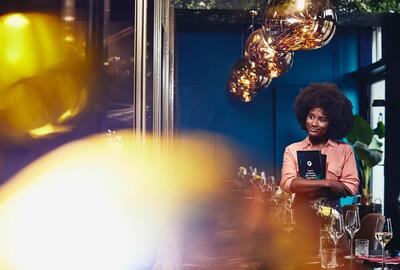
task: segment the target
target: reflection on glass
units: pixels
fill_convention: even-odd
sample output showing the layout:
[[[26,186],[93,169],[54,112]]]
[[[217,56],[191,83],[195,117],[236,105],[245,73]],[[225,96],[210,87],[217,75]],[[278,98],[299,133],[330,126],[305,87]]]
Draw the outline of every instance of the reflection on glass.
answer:
[[[132,20],[128,20],[124,17],[127,15],[134,17],[134,9],[132,4],[116,3],[110,3],[110,1],[105,1],[105,6],[106,12],[104,28],[104,47],[105,57],[103,62],[108,81],[107,88],[107,99],[106,118],[102,128],[104,130],[116,130],[126,128],[132,128],[134,121],[134,108],[133,104],[134,96],[134,58],[132,49],[134,45],[134,29]],[[121,10],[124,10],[125,14],[124,16]]]
[[[243,59],[241,59],[233,68],[231,74],[231,79],[235,82],[245,87],[251,91],[254,91],[259,89],[263,87],[267,87],[271,81],[270,77],[265,77],[260,75],[255,72],[247,62]]]
[[[244,85],[234,81],[235,80],[231,79],[228,82],[228,90],[232,97],[233,97],[238,100],[246,103],[252,101],[254,96],[256,95],[256,92],[252,91],[247,87]]]
[[[293,63],[293,52],[286,52],[276,51],[270,47],[268,43],[265,40],[261,29],[258,29],[251,34],[247,40],[245,46],[245,58],[249,63],[253,70],[258,74],[266,77],[273,78],[277,77],[289,70]]]
[[[315,1],[309,0],[272,0],[266,7],[262,23],[262,27],[265,39],[270,46],[276,50],[286,51],[305,50],[320,48],[329,42],[334,34],[336,26],[336,14],[333,9],[331,2],[328,0]]]

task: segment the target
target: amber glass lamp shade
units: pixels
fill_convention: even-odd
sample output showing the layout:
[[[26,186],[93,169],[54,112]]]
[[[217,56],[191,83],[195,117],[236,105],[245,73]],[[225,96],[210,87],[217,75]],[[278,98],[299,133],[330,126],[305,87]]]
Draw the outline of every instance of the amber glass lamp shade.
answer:
[[[246,60],[242,59],[240,61],[236,63],[232,70],[231,75],[231,80],[242,86],[250,91],[255,91],[261,88],[268,86],[271,81],[271,78],[259,75],[253,70],[251,66]]]
[[[238,100],[246,103],[252,101],[254,97],[257,93],[254,91],[250,91],[248,88],[241,84],[236,82],[232,79],[231,78],[228,82],[228,89],[231,96]]]
[[[262,31],[262,29],[258,29],[251,34],[248,38],[245,45],[245,51],[244,49],[245,58],[248,62],[253,70],[258,74],[266,77],[273,78],[277,77],[283,74],[290,69],[293,63],[293,52],[276,51],[270,47],[268,43],[265,40]]]
[[[333,36],[336,28],[336,14],[330,1],[328,0],[273,0],[267,5],[262,22],[262,29],[266,42],[274,49],[278,51],[289,51],[317,49],[327,44]]]

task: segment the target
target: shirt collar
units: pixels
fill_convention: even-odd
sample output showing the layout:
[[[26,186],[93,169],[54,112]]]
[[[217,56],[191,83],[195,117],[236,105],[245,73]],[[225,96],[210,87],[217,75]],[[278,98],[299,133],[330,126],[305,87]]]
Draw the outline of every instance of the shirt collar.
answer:
[[[310,146],[311,146],[311,143],[309,139],[309,136],[308,136],[301,142],[301,146],[304,150],[305,149]],[[334,140],[330,139],[328,139],[328,140],[324,147],[327,147],[329,145],[334,147],[337,146],[338,142]]]

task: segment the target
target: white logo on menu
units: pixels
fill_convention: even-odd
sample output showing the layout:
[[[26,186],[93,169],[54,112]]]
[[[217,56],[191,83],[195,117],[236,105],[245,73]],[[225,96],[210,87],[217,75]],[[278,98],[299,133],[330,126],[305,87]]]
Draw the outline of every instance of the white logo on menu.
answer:
[[[312,162],[311,161],[307,161],[307,165],[310,167],[312,164]]]

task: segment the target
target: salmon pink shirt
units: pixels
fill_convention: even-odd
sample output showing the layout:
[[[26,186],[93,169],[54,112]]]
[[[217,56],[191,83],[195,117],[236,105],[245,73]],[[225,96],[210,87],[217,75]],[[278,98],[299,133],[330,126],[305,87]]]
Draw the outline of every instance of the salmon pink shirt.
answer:
[[[343,142],[332,140],[329,139],[320,152],[327,155],[326,166],[327,169],[326,174],[326,179],[339,181],[346,185],[353,195],[357,193],[359,182],[357,168],[354,154],[351,146]],[[308,135],[303,141],[297,142],[290,145],[285,149],[283,160],[281,181],[280,185],[283,190],[291,193],[290,186],[293,180],[299,177],[299,171],[296,151],[301,150],[312,150],[311,144]]]

